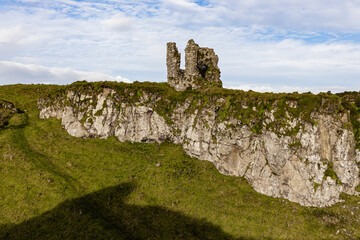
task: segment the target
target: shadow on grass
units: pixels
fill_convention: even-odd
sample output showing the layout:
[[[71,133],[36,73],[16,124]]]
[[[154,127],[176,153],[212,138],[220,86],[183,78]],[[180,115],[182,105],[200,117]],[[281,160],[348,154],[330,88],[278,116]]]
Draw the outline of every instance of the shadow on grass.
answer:
[[[17,129],[11,132],[11,136],[12,144],[18,149],[26,156],[28,161],[32,162],[37,168],[49,173],[53,176],[58,177],[63,183],[70,187],[71,190],[76,193],[80,190],[83,190],[83,187],[79,185],[77,181],[72,176],[68,174],[53,163],[52,159],[48,156],[35,150],[30,144],[25,134],[24,129]]]
[[[10,226],[6,225],[0,226],[0,239],[110,239],[235,239],[223,231],[218,227],[204,220],[196,219],[162,207],[154,206],[139,206],[126,204],[124,200],[134,189],[134,183],[125,183],[114,187],[109,187],[76,199],[68,200],[60,204],[53,209],[39,216],[19,224]]]

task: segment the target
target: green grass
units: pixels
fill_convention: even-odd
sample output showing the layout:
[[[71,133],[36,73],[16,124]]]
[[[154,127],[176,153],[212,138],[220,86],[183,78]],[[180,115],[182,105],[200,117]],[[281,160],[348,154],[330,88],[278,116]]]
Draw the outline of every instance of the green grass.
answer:
[[[13,103],[16,108],[25,111],[26,120],[13,119],[15,127],[4,127],[0,131],[0,239],[147,239],[329,239],[360,238],[360,197],[343,195],[345,202],[323,209],[302,206],[282,199],[272,198],[255,192],[244,178],[221,175],[210,162],[196,160],[186,155],[180,146],[169,143],[154,144],[119,142],[114,137],[105,140],[75,138],[68,135],[61,127],[60,121],[55,119],[42,120],[38,118],[39,112],[36,107],[37,99],[43,95],[55,93],[63,87],[40,85],[14,85],[0,87],[0,98]],[[141,93],[133,96],[140,97]]]
[[[328,162],[328,166],[326,170],[325,171],[324,175],[324,179],[326,179],[326,177],[330,177],[333,180],[337,180],[338,178],[337,174],[336,173],[333,169],[333,164],[332,162]]]

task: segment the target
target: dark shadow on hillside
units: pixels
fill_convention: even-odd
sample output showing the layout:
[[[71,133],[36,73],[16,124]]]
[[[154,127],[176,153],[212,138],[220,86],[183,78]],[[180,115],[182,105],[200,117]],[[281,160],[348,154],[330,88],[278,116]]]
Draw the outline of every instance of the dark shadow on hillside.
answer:
[[[58,177],[58,179],[68,186],[70,186],[69,190],[76,193],[80,189],[84,188],[70,175],[54,164],[53,159],[43,153],[35,150],[30,144],[27,137],[26,137],[24,129],[19,129],[11,132],[11,138],[13,146],[22,151],[27,158],[28,161],[35,165],[37,169],[40,169],[51,174],[53,176]]]
[[[44,239],[235,239],[228,234],[223,232],[220,228],[204,220],[196,219],[162,207],[152,206],[139,206],[126,204],[124,201],[125,197],[133,191],[134,187],[133,183],[126,183],[114,187],[110,187],[90,194],[80,198],[65,201],[53,209],[39,216],[15,226],[0,226],[0,239],[35,239],[39,240]]]

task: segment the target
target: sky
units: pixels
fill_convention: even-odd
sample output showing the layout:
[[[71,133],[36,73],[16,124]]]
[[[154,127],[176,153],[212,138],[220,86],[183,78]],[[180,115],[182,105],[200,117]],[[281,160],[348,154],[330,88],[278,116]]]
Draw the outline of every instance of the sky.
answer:
[[[193,38],[200,46],[213,48],[219,57],[219,66],[224,87],[229,88],[267,92],[325,92],[360,91],[360,0],[194,0],[56,0],[0,0],[0,85],[22,83],[69,84],[77,80],[98,81],[104,80],[129,82],[138,81],[166,82],[166,42],[176,42],[182,57],[182,66],[184,66],[184,49],[188,40]]]

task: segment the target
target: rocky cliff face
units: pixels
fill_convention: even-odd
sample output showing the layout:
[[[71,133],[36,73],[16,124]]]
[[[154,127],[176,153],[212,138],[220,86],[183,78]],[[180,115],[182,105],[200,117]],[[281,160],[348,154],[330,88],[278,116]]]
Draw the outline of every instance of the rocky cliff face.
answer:
[[[341,106],[341,98],[335,96],[299,95],[283,95],[247,93],[241,91],[221,90],[210,92],[176,92],[163,85],[158,87],[153,84],[150,89],[142,85],[136,86],[123,84],[119,87],[115,87],[110,84],[102,84],[101,88],[94,89],[94,85],[89,84],[70,87],[55,97],[50,97],[39,100],[40,118],[55,117],[62,120],[62,125],[69,134],[76,137],[93,137],[106,138],[113,135],[121,141],[140,142],[162,142],[166,140],[182,145],[186,153],[201,160],[211,161],[222,174],[245,177],[255,190],[266,195],[285,198],[305,206],[315,206],[322,207],[331,205],[340,201],[340,193],[358,195],[360,180],[359,175],[360,153],[355,147],[354,132],[350,119],[350,113]]]

